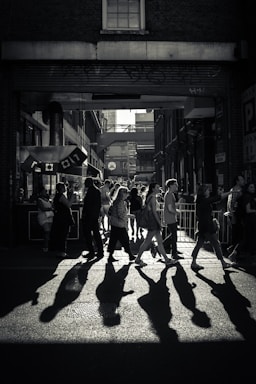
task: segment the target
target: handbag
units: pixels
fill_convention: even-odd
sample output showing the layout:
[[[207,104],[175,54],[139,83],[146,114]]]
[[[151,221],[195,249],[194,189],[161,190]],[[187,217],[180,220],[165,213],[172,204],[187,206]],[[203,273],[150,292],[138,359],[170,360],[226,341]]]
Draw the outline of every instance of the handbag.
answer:
[[[151,227],[152,223],[152,213],[148,205],[150,200],[137,212],[136,217],[138,226],[142,228],[147,229]]]
[[[139,227],[146,229],[148,228],[149,220],[149,210],[147,205],[146,205],[140,209],[137,214],[137,222]]]

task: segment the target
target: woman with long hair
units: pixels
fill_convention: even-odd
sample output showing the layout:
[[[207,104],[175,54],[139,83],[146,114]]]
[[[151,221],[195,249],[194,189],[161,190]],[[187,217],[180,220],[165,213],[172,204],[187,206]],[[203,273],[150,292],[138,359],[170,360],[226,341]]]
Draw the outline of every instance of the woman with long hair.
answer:
[[[117,242],[119,241],[121,245],[128,254],[130,261],[134,261],[135,257],[132,253],[130,246],[130,242],[128,234],[128,209],[127,204],[128,192],[129,192],[127,187],[120,186],[117,191],[111,207],[109,211],[110,217],[110,237],[108,247],[109,256],[108,258],[108,262],[113,262],[117,261],[113,256],[116,246]]]
[[[150,183],[147,194],[145,203],[150,213],[150,222],[148,223],[147,234],[145,239],[141,245],[138,252],[135,262],[137,264],[141,267],[148,265],[141,260],[143,252],[149,249],[151,245],[152,239],[155,238],[157,242],[158,246],[158,250],[161,256],[163,256],[166,265],[169,266],[177,264],[177,261],[171,258],[168,258],[165,250],[163,245],[163,241],[161,231],[161,220],[159,212],[157,208],[158,207],[157,196],[160,191],[160,185],[156,182]]]

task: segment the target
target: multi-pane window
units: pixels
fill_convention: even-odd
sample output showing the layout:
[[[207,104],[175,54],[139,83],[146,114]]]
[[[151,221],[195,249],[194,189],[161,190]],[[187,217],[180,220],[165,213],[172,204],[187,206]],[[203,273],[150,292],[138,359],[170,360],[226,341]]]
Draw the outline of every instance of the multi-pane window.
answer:
[[[125,31],[134,30],[144,30],[145,24],[145,0],[103,0],[103,30],[127,30]]]

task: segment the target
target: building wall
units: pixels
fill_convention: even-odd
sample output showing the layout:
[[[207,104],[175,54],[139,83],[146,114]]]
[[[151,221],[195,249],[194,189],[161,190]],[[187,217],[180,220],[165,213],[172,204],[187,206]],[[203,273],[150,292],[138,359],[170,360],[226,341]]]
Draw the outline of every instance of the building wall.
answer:
[[[203,1],[195,0],[146,0],[146,29],[149,33],[145,35],[137,34],[101,34],[102,24],[102,0],[89,1],[73,0],[49,0],[40,1],[28,0],[24,1],[16,0],[1,0],[0,33],[2,40],[63,41],[85,41],[93,43],[100,41],[145,40],[184,41],[224,41],[236,41],[241,39],[243,25],[241,16],[244,11],[244,2],[236,0],[224,0],[220,1],[212,0]]]

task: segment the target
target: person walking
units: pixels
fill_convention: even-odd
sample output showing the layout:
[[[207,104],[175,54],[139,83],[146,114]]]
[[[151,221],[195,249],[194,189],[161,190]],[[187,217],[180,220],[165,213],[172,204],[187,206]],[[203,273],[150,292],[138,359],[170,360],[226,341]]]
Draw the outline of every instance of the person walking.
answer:
[[[110,192],[111,184],[112,184],[110,179],[105,179],[103,184],[100,188],[101,196],[101,220],[102,228],[104,233],[109,231],[109,224],[110,224],[108,212],[111,202]],[[107,224],[106,222],[107,220]]]
[[[84,190],[85,192],[83,201],[82,216],[82,227],[84,235],[86,242],[87,248],[89,252],[85,257],[91,259],[95,257],[95,253],[93,241],[94,241],[97,249],[97,258],[104,258],[103,244],[102,239],[100,234],[99,223],[100,214],[101,206],[101,193],[99,188],[95,185],[92,177],[87,177],[84,182]]]
[[[50,233],[53,221],[53,218],[54,214],[52,204],[49,199],[49,196],[44,186],[41,189],[37,200],[38,216],[37,215],[39,225],[40,225],[43,230],[44,234],[43,247],[43,252],[48,252],[48,247],[49,243]]]
[[[256,241],[255,237],[256,231],[256,204],[255,183],[250,182],[245,185],[242,205],[243,204],[242,211],[243,209],[242,219],[244,226],[244,248],[248,253],[250,263],[251,262],[255,261],[256,253]]]
[[[222,251],[220,242],[218,238],[218,228],[216,228],[216,223],[213,219],[213,204],[227,197],[232,191],[224,192],[220,195],[214,196],[210,196],[210,190],[208,185],[204,184],[198,187],[197,195],[196,200],[196,215],[198,223],[198,228],[197,239],[196,244],[192,252],[192,258],[191,269],[196,272],[204,268],[204,267],[196,263],[196,260],[200,249],[203,245],[205,241],[209,241],[214,250],[217,257],[221,263],[224,270],[231,267],[235,265],[234,263],[229,263],[225,262]]]
[[[163,212],[164,222],[167,226],[168,231],[169,235],[164,238],[163,244],[165,249],[167,253],[172,253],[172,259],[184,259],[180,256],[181,252],[177,250],[177,218],[176,199],[175,194],[178,190],[178,184],[177,179],[171,178],[166,181],[165,185],[167,189],[165,193],[164,198]]]
[[[121,245],[128,254],[130,261],[134,261],[135,257],[132,252],[130,246],[130,240],[128,234],[128,209],[127,205],[128,191],[128,187],[120,186],[118,190],[115,198],[109,211],[110,217],[110,235],[108,247],[109,256],[108,258],[108,262],[113,262],[117,261],[113,256],[116,246],[117,242],[119,241]]]
[[[142,199],[140,195],[137,187],[132,187],[131,191],[130,189],[130,194],[128,198],[128,199],[130,206],[130,211],[131,215],[130,220],[130,225],[132,233],[132,238],[135,234],[136,231],[136,238],[138,238],[139,233],[139,229],[140,229],[138,224],[137,217],[138,213],[142,207]]]
[[[148,224],[147,233],[146,237],[139,249],[135,262],[137,264],[141,267],[148,265],[141,260],[143,252],[149,249],[153,238],[156,238],[158,249],[159,254],[163,257],[167,266],[174,265],[178,262],[176,260],[168,258],[165,250],[163,245],[163,241],[161,233],[161,220],[159,212],[157,205],[157,194],[159,193],[160,185],[155,182],[149,184],[149,186],[145,204],[146,204],[149,211],[151,220]]]
[[[233,193],[229,195],[227,199],[227,212],[224,214],[228,217],[231,228],[231,244],[227,249],[227,251],[230,255],[234,251],[236,251],[232,254],[231,259],[236,257],[234,255],[238,256],[238,246],[241,242],[243,238],[243,225],[238,210],[237,211],[238,206],[238,202],[241,197],[243,193],[243,189],[245,184],[245,178],[241,175],[237,175],[234,180],[233,186],[231,190]]]
[[[53,221],[50,233],[49,248],[50,251],[56,252],[56,256],[59,257],[64,258],[68,256],[66,252],[67,248],[67,240],[71,225],[74,225],[74,219],[72,215],[71,207],[76,197],[72,194],[69,200],[66,195],[67,191],[67,186],[62,182],[56,183],[56,193],[54,197],[53,202],[54,214]]]

